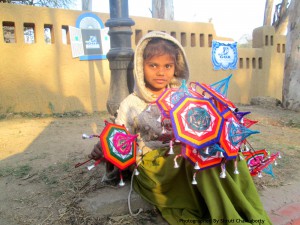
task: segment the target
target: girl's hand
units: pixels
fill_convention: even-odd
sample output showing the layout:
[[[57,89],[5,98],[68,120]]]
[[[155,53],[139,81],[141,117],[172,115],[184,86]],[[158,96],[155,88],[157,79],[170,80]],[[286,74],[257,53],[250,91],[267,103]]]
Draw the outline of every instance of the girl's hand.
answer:
[[[101,146],[100,141],[95,145],[94,146],[94,147],[92,151],[88,156],[89,158],[94,160],[98,160],[103,157],[103,154]]]

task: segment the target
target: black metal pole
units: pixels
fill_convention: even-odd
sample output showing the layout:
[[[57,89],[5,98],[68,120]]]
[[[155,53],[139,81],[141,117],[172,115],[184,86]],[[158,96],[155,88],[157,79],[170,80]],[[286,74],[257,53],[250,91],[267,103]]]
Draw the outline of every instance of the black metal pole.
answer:
[[[109,62],[111,74],[110,88],[107,103],[107,110],[111,115],[116,116],[117,110],[119,107],[120,103],[127,95],[133,91],[133,51],[131,45],[131,36],[132,34],[131,27],[135,24],[133,20],[129,18],[128,5],[128,0],[110,0],[110,19],[104,24],[109,27],[110,45],[110,49],[107,55]]]

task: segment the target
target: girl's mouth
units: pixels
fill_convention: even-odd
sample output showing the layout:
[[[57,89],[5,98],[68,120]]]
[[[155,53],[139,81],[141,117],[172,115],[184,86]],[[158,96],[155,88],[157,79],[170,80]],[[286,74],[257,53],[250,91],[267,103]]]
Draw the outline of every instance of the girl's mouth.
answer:
[[[154,81],[157,83],[161,84],[167,82],[163,79],[155,79]]]

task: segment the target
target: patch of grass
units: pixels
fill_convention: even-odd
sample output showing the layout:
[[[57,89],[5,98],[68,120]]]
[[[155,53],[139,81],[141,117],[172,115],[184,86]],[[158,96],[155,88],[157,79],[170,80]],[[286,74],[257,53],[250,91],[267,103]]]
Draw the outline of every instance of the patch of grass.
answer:
[[[13,174],[13,168],[9,167],[5,167],[7,168],[1,168],[0,171],[0,177],[3,177],[8,176],[12,174]]]
[[[7,167],[7,168],[0,169],[0,177],[10,176],[11,175],[17,178],[21,178],[29,174],[29,173],[32,169],[32,167],[28,165],[22,165],[20,166],[15,168],[11,167]]]
[[[300,128],[300,122],[298,122],[292,119],[289,119],[285,124],[285,126],[289,127]]]
[[[29,174],[29,173],[32,169],[32,167],[28,165],[23,165],[19,167],[18,166],[15,170],[14,168],[13,175],[18,178],[24,177],[24,176]]]
[[[71,167],[71,163],[69,162],[62,162],[54,165],[50,165],[50,166],[44,169],[39,173],[39,177],[46,185],[55,186],[59,185],[62,175],[62,174],[67,173],[70,171]]]
[[[46,170],[44,170],[39,174],[39,178],[47,185],[52,185],[50,186],[56,185],[58,184],[58,180],[55,176],[51,175],[53,174],[51,173],[45,169]]]
[[[43,154],[39,154],[33,158],[29,159],[29,161],[33,161],[39,159],[45,159],[48,155],[49,157],[49,153],[41,153]]]
[[[65,193],[61,191],[57,191],[52,193],[53,197],[58,198],[64,194]]]
[[[71,167],[71,163],[69,162],[65,162],[59,165],[59,168],[60,166],[62,170],[66,172],[69,172]]]

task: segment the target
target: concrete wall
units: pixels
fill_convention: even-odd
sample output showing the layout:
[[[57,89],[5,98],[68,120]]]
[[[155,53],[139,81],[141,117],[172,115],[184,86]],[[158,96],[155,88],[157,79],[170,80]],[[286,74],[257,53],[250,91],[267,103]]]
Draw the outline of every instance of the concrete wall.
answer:
[[[106,101],[108,96],[110,80],[109,62],[105,60],[81,61],[77,58],[72,58],[70,43],[62,43],[63,35],[62,30],[69,26],[75,26],[76,20],[82,12],[78,11],[46,8],[15,5],[0,3],[0,113],[15,112],[24,112],[45,113],[78,111],[89,112],[106,110]],[[233,102],[247,104],[253,96],[269,96],[281,99],[283,76],[285,36],[275,35],[273,27],[261,27],[253,30],[253,48],[238,48],[239,61],[237,70],[225,70],[214,71],[211,59],[211,49],[210,44],[212,39],[221,40],[232,40],[228,38],[218,37],[212,23],[195,23],[163,20],[139,17],[130,17],[136,22],[132,29],[132,48],[134,49],[139,39],[148,32],[152,30],[159,30],[167,32],[177,38],[183,45],[186,51],[191,70],[191,81],[204,82],[210,84],[233,74],[230,84],[228,96]],[[33,44],[26,44],[24,38],[24,26],[34,27],[35,39]],[[13,43],[6,43],[3,27],[14,27]],[[50,27],[52,31],[50,44],[45,42],[44,33],[45,27]],[[109,18],[109,14],[94,13],[105,23]]]

